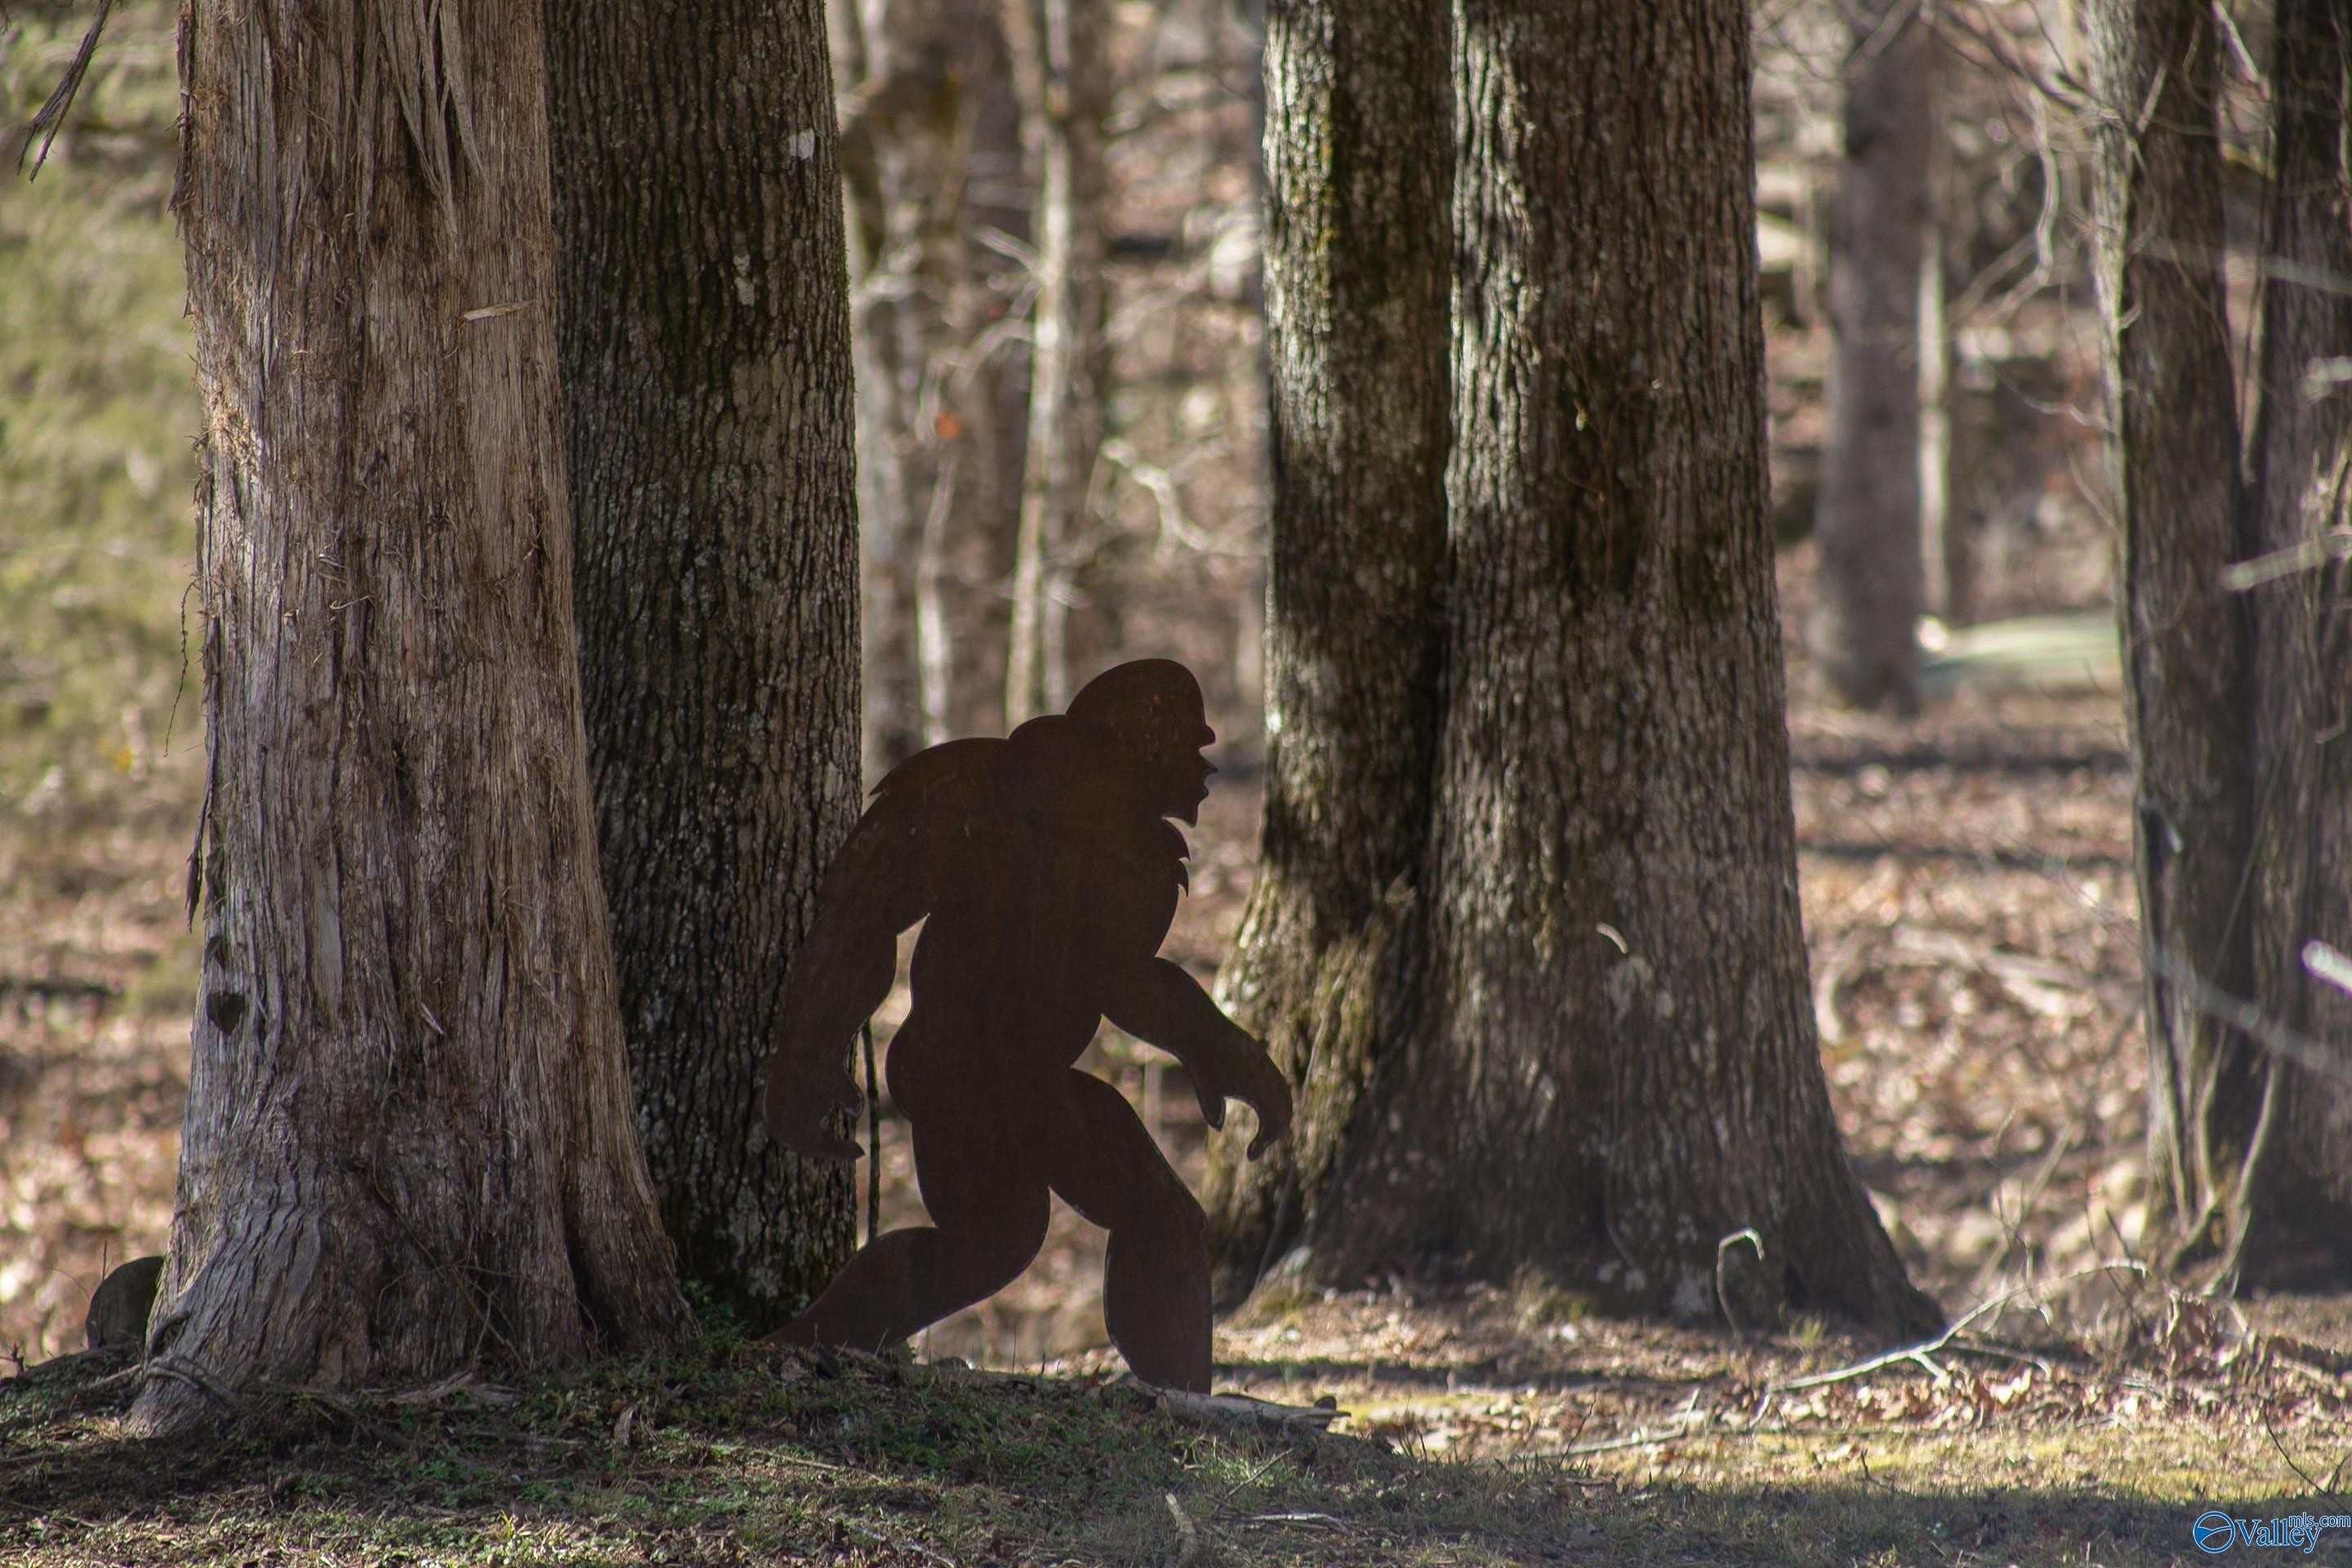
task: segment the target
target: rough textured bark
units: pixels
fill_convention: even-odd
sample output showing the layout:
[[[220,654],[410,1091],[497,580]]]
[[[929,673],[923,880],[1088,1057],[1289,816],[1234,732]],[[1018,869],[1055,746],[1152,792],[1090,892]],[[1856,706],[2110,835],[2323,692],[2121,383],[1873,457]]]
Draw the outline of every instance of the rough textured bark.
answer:
[[[2253,763],[2253,997],[2263,1018],[2315,1041],[2340,1064],[2333,1075],[2275,1055],[2257,1063],[2244,1041],[2227,1041],[2235,1077],[2260,1077],[2263,1089],[2252,1121],[2215,1130],[2201,1161],[2210,1167],[2242,1148],[2251,1156],[2240,1199],[2224,1227],[2224,1256],[2248,1288],[2317,1290],[2352,1288],[2352,995],[2313,974],[2305,950],[2314,940],[2352,952],[2352,574],[2344,556],[2312,558],[2311,548],[2352,522],[2352,387],[2328,380],[2352,354],[2352,305],[2339,281],[2352,273],[2352,168],[2347,164],[2347,77],[2352,77],[2352,17],[2326,0],[2281,0],[2274,20],[2273,189],[2266,241],[2258,418],[2253,445],[2255,548],[2296,568],[2252,590],[2256,689]]]
[[[1448,1265],[1493,1279],[1533,1271],[1595,1289],[1620,1305],[1763,1322],[1788,1302],[1904,1331],[1937,1322],[1937,1309],[1911,1288],[1841,1152],[1818,1060],[1800,925],[1765,480],[1762,349],[1754,247],[1748,12],[1741,0],[1679,0],[1642,7],[1550,0],[1456,0],[1453,52],[1456,130],[1450,575],[1429,830],[1412,916],[1412,1016],[1382,1043],[1298,1255],[1306,1278],[1350,1283],[1384,1266]],[[1752,1226],[1760,1246],[1718,1245]]]
[[[1267,763],[1261,870],[1220,995],[1302,1089],[1291,1136],[1255,1165],[1241,1162],[1242,1133],[1222,1138],[1204,1198],[1217,1238],[1221,1295],[1244,1292],[1276,1254],[1323,1226],[1334,1174],[1377,1061],[1410,1019],[1407,923],[1420,881],[1428,830],[1444,626],[1450,169],[1431,151],[1450,144],[1451,102],[1444,0],[1275,0],[1266,15],[1265,275],[1274,504],[1267,624]]]
[[[1845,73],[1844,153],[1832,216],[1830,300],[1835,346],[1817,523],[1820,560],[1811,649],[1831,695],[1857,707],[1916,709],[1916,621],[1923,605],[1920,459],[1920,289],[1931,195],[1932,47],[1930,29],[1911,0],[1873,0],[1851,11],[1852,49]]]
[[[1108,361],[1102,331],[1104,320],[1103,121],[1110,89],[1103,47],[1110,18],[1100,0],[1005,0],[1005,28],[1027,141],[1039,173],[1036,211],[1036,295],[1033,315],[1028,442],[1016,545],[1006,679],[1006,723],[1013,726],[1037,713],[1059,710],[1071,695],[1064,632],[1070,589],[1067,553],[1085,529],[1086,501],[1100,445]]]
[[[775,1046],[782,976],[813,917],[817,881],[859,811],[856,531],[848,300],[831,76],[821,0],[604,5],[546,0],[562,270],[562,343],[576,521],[580,651],[602,857],[646,1152],[683,1275],[703,1300],[761,1331],[788,1318],[847,1258],[856,1204],[849,1171],[795,1160],[767,1142],[758,1119],[759,1070]]]
[[[571,530],[558,393],[539,8],[467,0],[434,7],[194,2],[182,11],[183,217],[205,418],[198,494],[210,780],[198,860],[206,930],[171,1264],[150,1333],[152,1369],[136,1415],[150,1430],[197,1424],[253,1384],[416,1383],[484,1362],[543,1368],[604,1347],[672,1346],[690,1328],[640,1159],[596,863],[573,637]]]
[[[2247,995],[2252,785],[2245,763],[2253,737],[2249,635],[2244,602],[2221,585],[2224,567],[2250,552],[2239,474],[2239,435],[2223,276],[2221,163],[2215,114],[2220,48],[2212,8],[2201,0],[2103,0],[2089,9],[2095,96],[2116,111],[2101,116],[2095,194],[2103,302],[2108,313],[2122,531],[2119,593],[2126,710],[2137,764],[2135,841],[2147,967],[2151,1147],[2158,1196],[2168,1205],[2184,1262],[2219,1248],[2262,1094],[2260,1065],[2211,1007],[2215,994]]]

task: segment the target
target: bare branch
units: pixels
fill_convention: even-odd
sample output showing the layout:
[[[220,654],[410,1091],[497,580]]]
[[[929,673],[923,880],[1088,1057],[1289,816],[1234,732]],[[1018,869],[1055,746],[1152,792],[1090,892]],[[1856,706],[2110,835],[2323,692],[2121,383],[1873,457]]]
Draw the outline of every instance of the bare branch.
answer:
[[[39,152],[26,178],[37,178],[65,117],[76,100],[115,1],[99,0],[96,13],[77,50],[50,95],[28,126],[26,142],[19,152],[18,171],[25,174],[24,162],[34,140],[40,140]]]

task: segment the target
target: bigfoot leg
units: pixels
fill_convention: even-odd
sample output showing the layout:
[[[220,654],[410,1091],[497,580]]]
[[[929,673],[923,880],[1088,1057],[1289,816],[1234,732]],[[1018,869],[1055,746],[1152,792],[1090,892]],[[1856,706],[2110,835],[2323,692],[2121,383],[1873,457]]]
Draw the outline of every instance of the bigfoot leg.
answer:
[[[1046,1152],[1044,1167],[1052,1186],[1083,1216],[1110,1231],[1104,1288],[1107,1329],[1138,1377],[1157,1385],[1206,1393],[1212,1366],[1210,1279],[1202,1211],[1120,1093],[1092,1077],[1074,1070],[1066,1076],[1077,1122],[1076,1139]]]
[[[1016,1165],[1001,1130],[958,1118],[920,1122],[912,1129],[916,1164],[925,1203],[936,1225],[891,1230],[860,1251],[803,1314],[769,1336],[769,1342],[785,1344],[826,1343],[875,1352],[904,1340],[934,1321],[993,1293],[1018,1277],[1034,1258],[1045,1238],[1049,1207],[1045,1184]]]

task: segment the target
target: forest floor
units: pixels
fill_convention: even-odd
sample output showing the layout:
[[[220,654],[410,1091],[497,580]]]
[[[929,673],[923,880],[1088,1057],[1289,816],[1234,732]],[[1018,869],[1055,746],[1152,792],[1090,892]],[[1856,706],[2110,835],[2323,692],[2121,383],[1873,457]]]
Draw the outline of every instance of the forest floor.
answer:
[[[467,1389],[420,1401],[299,1402],[294,1432],[159,1453],[121,1436],[104,1362],[0,1394],[0,1560],[17,1562],[1509,1563],[2168,1563],[2197,1559],[2189,1527],[2208,1507],[2242,1516],[2352,1514],[2352,1342],[2342,1301],[2205,1302],[2151,1283],[2139,1272],[2146,1175],[2125,745],[2113,692],[2072,682],[1949,696],[1916,721],[1854,718],[1798,703],[1790,719],[1802,882],[1825,1063],[1849,1149],[1916,1276],[1955,1316],[1985,1308],[1948,1347],[1846,1376],[1874,1349],[1806,1321],[1772,1334],[1601,1320],[1570,1293],[1379,1281],[1354,1294],[1269,1290],[1219,1330],[1219,1386],[1302,1406],[1328,1396],[1346,1412],[1325,1436],[1207,1427],[1154,1407],[1102,1344],[1098,1235],[1061,1210],[1045,1256],[1013,1289],[929,1332],[909,1362],[787,1362],[723,1343],[679,1364],[622,1363],[508,1398]],[[186,746],[112,765],[105,790],[51,789],[0,824],[0,1343],[29,1363],[77,1348],[81,1307],[106,1263],[160,1247],[170,1213],[194,960],[179,902],[193,773]],[[1193,839],[1194,889],[1169,949],[1206,976],[1233,942],[1255,854],[1255,780],[1229,766]],[[1174,1161],[1198,1180],[1200,1118],[1180,1078],[1109,1037],[1093,1062],[1143,1105]],[[902,1127],[884,1120],[885,1224],[917,1214]]]
[[[2191,1525],[2352,1515],[2336,1487],[2347,1429],[2338,1373],[2270,1342],[2238,1340],[2202,1310],[2176,1310],[2110,1353],[1992,1362],[1942,1352],[1943,1382],[1914,1364],[1808,1387],[1791,1386],[1853,1352],[1838,1339],[1739,1342],[1722,1333],[1597,1324],[1531,1332],[1525,1302],[1396,1293],[1343,1298],[1221,1337],[1223,1376],[1295,1398],[1338,1387],[1352,1414],[1329,1432],[1210,1419],[1102,1373],[987,1373],[950,1363],[781,1352],[716,1341],[678,1360],[614,1362],[520,1389],[464,1382],[389,1395],[263,1394],[226,1435],[173,1445],[133,1438],[121,1422],[136,1373],[123,1352],[0,1380],[0,1561],[21,1565],[681,1563],[1170,1568],[1574,1563],[1690,1565],[2180,1563],[2200,1559]],[[2340,1561],[2352,1529],[2328,1529],[2318,1548]]]
[[[123,1434],[121,1360],[69,1361],[0,1384],[0,1563],[2155,1563],[2196,1561],[2199,1515],[2352,1514],[2352,1310],[2331,1300],[2212,1305],[2141,1273],[2147,1179],[2127,757],[2113,682],[2044,666],[2030,681],[1947,681],[1919,720],[1852,718],[1798,699],[1790,717],[1801,885],[1825,1065],[1846,1145],[1916,1279],[1969,1328],[1944,1348],[1859,1372],[1875,1349],[1814,1321],[1748,1336],[1720,1321],[1643,1325],[1601,1319],[1570,1293],[1381,1280],[1349,1294],[1268,1290],[1218,1331],[1219,1384],[1299,1406],[1329,1397],[1345,1412],[1327,1433],[1206,1426],[1121,1383],[1101,1329],[1098,1236],[1061,1210],[1046,1252],[1022,1282],[925,1335],[910,1361],[779,1358],[719,1340],[677,1363],[617,1362],[535,1387],[276,1399],[265,1422],[207,1445],[159,1448]],[[165,213],[176,107],[168,7],[143,0],[119,20],[83,101],[105,110],[46,176],[0,205],[0,384],[11,392],[0,451],[0,1373],[77,1351],[85,1302],[109,1265],[162,1247],[171,1217],[197,955],[181,902],[204,755],[184,660],[191,405],[180,255]],[[1225,763],[1193,844],[1192,890],[1169,947],[1205,979],[1231,947],[1255,863],[1257,778],[1245,753]],[[2102,613],[2108,536],[2078,505],[2063,528],[2021,528],[1987,614]],[[1188,1178],[1201,1173],[1200,1117],[1177,1075],[1108,1035],[1090,1063],[1131,1093]],[[0,47],[0,96],[29,116],[79,37],[43,21],[40,47]],[[1775,337],[1775,427],[1801,426],[1820,374]],[[916,1214],[903,1129],[884,1121],[885,1223]],[[1782,557],[1784,621],[1801,625],[1811,565],[1801,545]]]

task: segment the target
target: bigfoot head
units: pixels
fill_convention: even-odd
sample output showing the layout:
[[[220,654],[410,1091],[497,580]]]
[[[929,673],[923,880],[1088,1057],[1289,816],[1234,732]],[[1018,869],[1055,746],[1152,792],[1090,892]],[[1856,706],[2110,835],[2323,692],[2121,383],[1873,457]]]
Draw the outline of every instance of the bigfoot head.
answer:
[[[1066,717],[1102,742],[1129,769],[1155,813],[1195,824],[1207,791],[1207,778],[1217,771],[1199,752],[1216,738],[1205,719],[1202,697],[1196,679],[1185,667],[1170,659],[1146,659],[1118,666],[1095,678],[1071,700]]]

